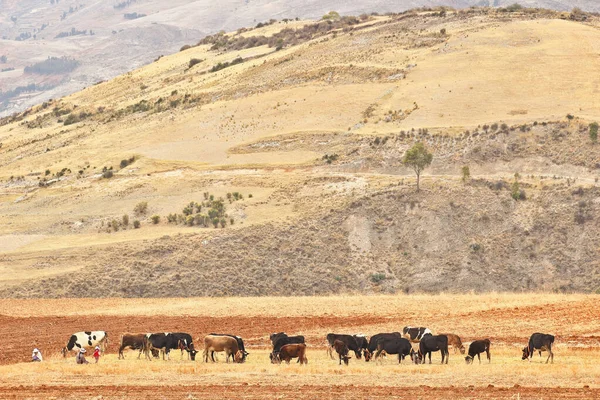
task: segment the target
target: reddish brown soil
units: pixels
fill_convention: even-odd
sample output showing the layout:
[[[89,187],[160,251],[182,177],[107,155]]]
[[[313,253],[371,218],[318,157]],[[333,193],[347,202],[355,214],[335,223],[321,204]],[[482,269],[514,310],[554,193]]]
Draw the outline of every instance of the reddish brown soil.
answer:
[[[450,400],[475,399],[532,399],[600,399],[600,389],[536,388],[521,387],[511,388],[500,388],[490,387],[482,388],[466,387],[433,388],[425,386],[417,387],[374,387],[364,388],[354,387],[305,385],[300,387],[256,385],[234,385],[228,386],[206,385],[192,386],[148,387],[122,386],[97,386],[81,388],[66,386],[45,386],[10,388],[0,387],[0,399],[45,399],[49,398],[72,399],[98,398],[107,399],[125,399],[129,398],[144,399],[211,399],[215,398],[226,399],[264,399],[273,398],[314,399],[318,398],[337,399],[406,399],[446,399]]]

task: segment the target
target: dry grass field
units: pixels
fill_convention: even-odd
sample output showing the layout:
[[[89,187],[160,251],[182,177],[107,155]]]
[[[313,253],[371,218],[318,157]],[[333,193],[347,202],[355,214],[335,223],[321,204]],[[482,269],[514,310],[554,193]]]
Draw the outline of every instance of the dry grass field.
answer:
[[[489,294],[484,295],[345,296],[300,298],[149,299],[63,300],[5,300],[0,306],[0,335],[4,338],[0,369],[0,397],[5,398],[104,398],[108,399],[137,398],[191,399],[196,398],[318,398],[517,399],[590,399],[599,397],[600,322],[596,319],[598,296],[566,295]],[[392,356],[380,363],[351,359],[349,367],[340,366],[325,354],[325,336],[328,332],[372,334],[400,330],[406,325],[424,325],[436,332],[455,332],[467,343],[478,338],[491,338],[492,363],[466,365],[462,356],[451,351],[449,365],[439,365],[439,354],[434,354],[432,365],[397,364]],[[222,356],[217,364],[182,360],[178,352],[173,352],[171,361],[136,360],[137,352],[127,352],[125,360],[117,360],[116,350],[121,332],[182,331],[191,333],[199,348],[204,335],[213,331],[237,333],[243,337],[250,355],[246,364],[225,364]],[[109,349],[98,365],[76,366],[73,356],[66,360],[57,353],[74,331],[106,329],[110,339]],[[292,334],[306,335],[309,365],[270,365],[268,357],[268,333],[282,330]],[[556,335],[555,364],[547,365],[536,355],[531,363],[520,360],[521,350],[532,332],[547,332]],[[35,345],[45,353],[46,361],[35,365],[26,361]]]

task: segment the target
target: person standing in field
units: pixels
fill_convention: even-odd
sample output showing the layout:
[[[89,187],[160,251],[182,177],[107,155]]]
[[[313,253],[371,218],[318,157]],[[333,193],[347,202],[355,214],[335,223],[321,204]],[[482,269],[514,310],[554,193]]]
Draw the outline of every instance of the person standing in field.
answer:
[[[101,353],[100,355],[100,347],[98,346],[96,346],[94,351],[93,356],[95,359],[95,363],[98,363]]]
[[[32,357],[32,362],[41,362],[43,359],[41,352],[36,348],[33,350]]]
[[[76,363],[79,364],[87,364],[89,363],[85,358],[85,356],[86,350],[83,348],[82,347],[76,357]]]

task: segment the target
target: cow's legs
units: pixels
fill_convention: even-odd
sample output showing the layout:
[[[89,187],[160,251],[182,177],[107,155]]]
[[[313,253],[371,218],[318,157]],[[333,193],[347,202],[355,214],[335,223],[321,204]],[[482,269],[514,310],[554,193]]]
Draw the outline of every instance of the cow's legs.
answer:
[[[479,364],[481,364],[480,352],[479,354],[478,352],[477,357],[478,355]]]
[[[553,353],[551,349],[552,348],[548,348],[549,355],[546,361],[546,365],[550,359],[552,364],[553,364]]]
[[[328,345],[327,349],[327,353],[332,360],[335,359],[333,355],[333,347],[330,345]]]
[[[486,350],[486,352],[487,358],[489,363],[491,363],[491,355],[488,347]]]

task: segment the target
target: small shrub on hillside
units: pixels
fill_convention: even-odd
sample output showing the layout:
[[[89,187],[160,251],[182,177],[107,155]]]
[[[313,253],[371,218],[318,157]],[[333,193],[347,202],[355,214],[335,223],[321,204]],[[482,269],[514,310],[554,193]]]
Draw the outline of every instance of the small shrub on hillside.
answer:
[[[598,139],[598,135],[599,125],[597,122],[594,122],[589,125],[589,136],[593,143],[597,143]]]
[[[500,127],[501,130],[503,131],[507,131],[509,127],[508,126],[506,123],[502,123]]]
[[[119,230],[120,225],[118,221],[113,219],[110,224],[113,230],[116,232]]]
[[[132,156],[132,157],[128,159],[124,159],[120,161],[120,168],[122,169],[128,166],[134,162],[135,160],[135,156]]]
[[[370,279],[372,282],[377,284],[383,281],[387,278],[385,274],[383,273],[376,273],[370,275]]]
[[[148,202],[144,201],[143,202],[139,202],[134,208],[134,211],[136,215],[143,215],[147,213],[148,206]]]
[[[122,216],[122,223],[124,227],[125,225],[125,227],[129,225],[129,216],[126,214]]]
[[[226,220],[225,218],[221,218],[220,223],[221,227],[224,228],[225,228],[226,224]]]
[[[219,222],[219,218],[216,218],[216,217],[212,219],[212,223],[215,229],[216,227],[217,229]]]
[[[158,215],[153,215],[151,218],[153,224],[158,224],[160,222],[160,218],[162,218]]]
[[[575,118],[574,115],[570,114],[567,114],[566,118],[570,121],[571,121]]]
[[[469,166],[466,165],[462,167],[462,179],[463,183],[466,183],[470,178],[470,171]]]
[[[216,72],[234,65],[242,63],[244,59],[240,57],[236,58],[230,62],[223,62],[225,63],[220,62],[212,67],[209,72]]]
[[[112,170],[107,170],[103,172],[102,175],[103,178],[108,179],[112,178],[113,176],[114,175]]]
[[[191,68],[196,65],[204,61],[204,60],[196,58],[191,58],[188,64],[188,68]]]
[[[193,46],[187,45],[185,45],[181,47],[180,50],[180,51],[184,51],[189,49]]]
[[[138,220],[134,220],[133,225],[135,229],[139,229],[141,225],[140,221]]]

